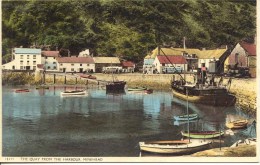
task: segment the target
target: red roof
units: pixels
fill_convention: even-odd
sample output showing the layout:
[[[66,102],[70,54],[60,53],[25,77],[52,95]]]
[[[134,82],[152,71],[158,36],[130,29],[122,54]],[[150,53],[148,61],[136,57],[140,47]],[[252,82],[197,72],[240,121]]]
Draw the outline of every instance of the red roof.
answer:
[[[133,62],[129,61],[122,61],[122,66],[125,67],[134,67],[135,64]]]
[[[172,64],[170,63],[175,64],[187,64],[187,62],[185,58],[183,56],[177,55],[172,56],[158,55],[157,57],[160,63],[163,64]]]
[[[42,51],[42,55],[44,56],[51,57],[59,57],[59,51]]]
[[[247,53],[248,51],[248,55],[255,56],[256,56],[256,45],[254,44],[243,42],[240,43],[240,44],[246,51]]]
[[[92,57],[78,57],[72,56],[74,57],[63,57],[57,58],[57,61],[60,63],[94,63],[94,61]]]

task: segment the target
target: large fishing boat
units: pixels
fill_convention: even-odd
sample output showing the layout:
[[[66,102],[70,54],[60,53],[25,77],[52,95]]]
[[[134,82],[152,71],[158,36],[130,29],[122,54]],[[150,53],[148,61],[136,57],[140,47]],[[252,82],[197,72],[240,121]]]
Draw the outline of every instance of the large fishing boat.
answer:
[[[186,99],[190,102],[198,103],[215,106],[230,106],[234,105],[236,101],[236,97],[230,93],[229,92],[225,86],[221,86],[220,83],[218,85],[214,80],[214,75],[211,75],[211,78],[209,82],[206,81],[207,77],[202,75],[206,75],[206,71],[204,74],[203,72],[205,71],[198,70],[197,75],[197,82],[194,84],[188,84],[184,79],[180,80],[172,81],[171,87],[174,96],[181,99]],[[186,94],[188,91],[188,98],[187,98]],[[231,83],[231,79],[230,79],[228,83]],[[208,78],[210,77],[209,75]]]

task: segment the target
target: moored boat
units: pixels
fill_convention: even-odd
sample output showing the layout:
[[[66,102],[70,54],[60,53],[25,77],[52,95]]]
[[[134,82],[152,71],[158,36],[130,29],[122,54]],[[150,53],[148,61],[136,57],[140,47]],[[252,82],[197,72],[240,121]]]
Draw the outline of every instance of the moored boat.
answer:
[[[209,86],[189,85],[181,85],[181,83],[176,81],[174,81],[172,85],[172,91],[174,96],[181,99],[188,99],[189,102],[199,103],[201,104],[217,106],[230,106],[234,105],[236,101],[236,97],[228,92],[226,88],[213,86]],[[188,98],[186,95],[186,91],[188,91]]]
[[[200,141],[190,141],[190,142],[187,140],[174,140],[172,141],[159,141],[143,142],[139,142],[140,150],[143,151],[155,153],[166,154],[188,154],[203,150],[208,148],[211,143],[212,142]]]
[[[237,120],[235,121],[234,121],[226,123],[226,127],[230,129],[239,129],[247,127],[248,121],[249,120]]]
[[[125,86],[126,82],[124,81],[112,81],[114,82],[110,82],[106,84],[106,91],[124,91]]]
[[[128,88],[128,91],[143,91],[148,89],[145,87],[134,87],[132,88]]]
[[[146,94],[150,94],[153,93],[153,89],[146,89],[145,92]]]
[[[215,106],[232,106],[234,105],[236,101],[236,97],[228,91],[227,85],[228,86],[230,87],[231,82],[231,78],[225,86],[221,85],[223,81],[223,78],[220,78],[218,85],[215,81],[215,75],[213,74],[209,74],[205,66],[205,62],[201,64],[201,68],[198,68],[197,71],[196,75],[194,75],[194,83],[189,83],[180,75],[181,80],[175,80],[175,78],[173,78],[173,80],[171,84],[172,91],[174,96],[181,99],[188,99],[189,102],[191,102],[208,105]]]
[[[218,132],[220,131],[195,131],[185,132],[181,131],[182,136],[185,137],[196,139],[210,139],[217,138],[224,135],[224,132],[222,131]]]
[[[86,90],[74,90],[70,91],[65,91],[60,93],[61,97],[70,96],[86,96],[87,93]]]
[[[29,92],[29,89],[16,89],[15,91],[16,93],[20,93]]]
[[[189,114],[189,115],[175,116],[174,117],[175,120],[183,121],[194,120],[198,118],[198,115],[196,114]]]
[[[96,77],[90,74],[80,74],[78,75],[82,78],[92,79],[96,79]]]

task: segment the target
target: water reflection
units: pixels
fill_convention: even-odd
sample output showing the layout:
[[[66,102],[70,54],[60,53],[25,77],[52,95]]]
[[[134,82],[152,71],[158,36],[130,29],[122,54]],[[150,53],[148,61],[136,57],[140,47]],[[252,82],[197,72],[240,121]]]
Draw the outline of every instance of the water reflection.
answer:
[[[139,152],[138,141],[161,140],[174,140],[181,139],[180,130],[187,130],[187,122],[175,123],[173,116],[186,114],[187,105],[186,102],[172,97],[171,92],[164,92],[156,91],[152,94],[136,93],[127,92],[114,94],[108,93],[104,90],[100,89],[88,89],[88,93],[87,97],[60,97],[60,92],[66,90],[74,90],[76,87],[68,87],[56,86],[49,89],[41,89],[37,90],[30,88],[31,92],[19,94],[13,92],[11,88],[3,88],[3,155],[6,156],[117,156],[138,156]],[[214,130],[225,129],[224,124],[228,118],[240,116],[247,117],[243,113],[234,107],[217,108],[213,108],[209,106],[203,106],[189,103],[189,113],[196,113],[200,116],[199,120],[191,121],[190,128],[194,130]],[[235,135],[231,137],[225,138],[225,145],[231,143],[239,137]],[[85,89],[83,86],[77,89]]]

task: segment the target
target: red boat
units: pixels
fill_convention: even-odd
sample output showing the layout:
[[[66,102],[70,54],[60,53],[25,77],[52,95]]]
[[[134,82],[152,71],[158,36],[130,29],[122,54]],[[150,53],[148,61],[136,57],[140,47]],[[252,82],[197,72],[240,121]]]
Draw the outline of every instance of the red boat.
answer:
[[[29,89],[16,89],[15,92],[18,93],[29,92]]]
[[[92,79],[96,79],[96,77],[92,75],[84,74],[80,74],[80,77],[83,78]]]
[[[146,94],[150,94],[153,93],[153,89],[146,89],[145,92]]]

